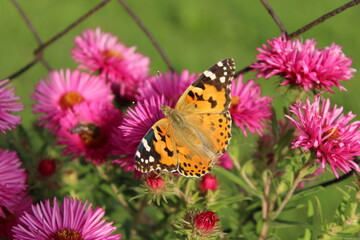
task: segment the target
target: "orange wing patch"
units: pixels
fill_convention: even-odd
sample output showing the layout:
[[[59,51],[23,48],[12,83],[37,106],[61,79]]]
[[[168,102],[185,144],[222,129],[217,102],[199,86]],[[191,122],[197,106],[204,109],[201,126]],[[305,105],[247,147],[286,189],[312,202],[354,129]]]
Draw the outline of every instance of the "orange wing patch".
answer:
[[[200,177],[210,171],[212,166],[213,166],[213,161],[204,155],[201,155],[194,152],[190,150],[191,148],[183,146],[177,146],[177,154],[179,161],[178,172],[183,175],[185,176],[189,176]]]

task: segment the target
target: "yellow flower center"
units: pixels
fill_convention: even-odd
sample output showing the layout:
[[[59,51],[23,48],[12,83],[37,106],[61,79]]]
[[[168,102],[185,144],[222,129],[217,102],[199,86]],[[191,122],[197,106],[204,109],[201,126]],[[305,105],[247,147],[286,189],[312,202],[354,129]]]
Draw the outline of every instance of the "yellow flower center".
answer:
[[[71,131],[74,134],[79,134],[80,137],[85,146],[91,148],[97,148],[102,147],[105,142],[106,138],[106,137],[103,131],[101,131],[101,128],[95,124],[91,122],[89,123],[80,123],[74,127]]]
[[[230,109],[232,109],[236,108],[240,101],[240,97],[238,96],[232,96],[231,98],[231,102]]]
[[[108,59],[115,58],[120,60],[122,59],[122,55],[118,52],[114,50],[110,49],[105,49],[107,50],[104,50],[101,54],[104,59]]]
[[[78,103],[81,103],[84,99],[78,92],[72,91],[67,93],[66,93],[60,98],[59,103],[59,104],[63,110],[66,110],[68,108],[69,108]]]
[[[83,239],[82,235],[74,230],[67,229],[63,229],[58,231],[53,235],[53,239],[56,240],[83,240]]]
[[[328,136],[327,139],[332,140],[338,140],[338,139],[340,136],[340,131],[339,133],[338,129],[334,128],[330,129],[328,131],[324,132],[322,136],[324,137]]]

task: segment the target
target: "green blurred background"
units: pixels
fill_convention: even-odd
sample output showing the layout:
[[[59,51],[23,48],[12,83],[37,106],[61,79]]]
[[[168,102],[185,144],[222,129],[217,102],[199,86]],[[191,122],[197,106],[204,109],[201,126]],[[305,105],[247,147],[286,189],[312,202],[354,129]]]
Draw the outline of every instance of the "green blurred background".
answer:
[[[237,69],[242,69],[254,61],[259,47],[269,39],[279,36],[280,31],[259,1],[238,1],[234,0],[222,1],[209,0],[205,1],[184,0],[180,1],[164,1],[135,0],[137,1],[128,1],[130,6],[142,20],[158,41],[178,72],[184,68],[194,72],[200,72],[220,59],[230,57],[236,58]],[[166,71],[167,67],[148,39],[117,1],[113,0],[103,8],[75,28],[44,51],[45,58],[53,69],[69,68],[75,69],[77,65],[71,58],[70,50],[74,47],[73,38],[86,29],[100,26],[103,31],[114,33],[128,46],[138,46],[138,51],[150,57],[152,73]],[[0,0],[0,79],[4,79],[21,68],[33,59],[33,52],[37,47],[37,43],[10,0]],[[44,42],[51,38],[101,1],[47,0],[18,0]],[[353,68],[359,69],[360,65],[360,6],[356,6],[315,27],[301,36],[302,39],[313,38],[318,41],[318,47],[330,46],[332,42],[342,46],[345,54],[353,59]],[[289,34],[318,17],[346,3],[348,1],[330,0],[293,0],[289,1],[269,0],[271,5],[285,25]],[[26,128],[31,128],[35,115],[31,114],[31,103],[30,95],[38,80],[47,76],[48,72],[40,62],[13,81],[17,94],[21,96],[26,108],[21,114],[24,118],[23,123]],[[334,103],[344,106],[345,112],[351,111],[358,115],[360,110],[359,79],[357,72],[351,81],[342,83],[349,92],[340,92],[336,89],[335,94],[328,94]],[[273,77],[270,81],[256,80],[262,85],[264,94],[275,98],[274,104],[281,118],[281,108],[292,100],[289,95],[281,96],[277,88],[278,79]],[[318,194],[321,201],[333,198],[323,209],[325,215],[331,219],[335,206],[340,202],[336,190]],[[291,231],[285,231],[283,235],[284,239],[295,239]],[[251,78],[253,73],[245,75],[245,79]],[[299,214],[287,217],[297,219]]]

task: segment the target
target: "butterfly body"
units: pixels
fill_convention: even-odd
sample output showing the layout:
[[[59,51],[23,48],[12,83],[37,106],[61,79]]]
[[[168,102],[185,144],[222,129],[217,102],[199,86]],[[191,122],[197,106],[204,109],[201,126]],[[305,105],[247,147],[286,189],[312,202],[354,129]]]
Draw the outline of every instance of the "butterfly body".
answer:
[[[230,97],[230,88],[235,68],[233,59],[225,59],[207,70],[181,95],[174,109],[164,105],[160,106],[165,117],[156,122],[141,141],[135,156],[135,165],[137,169],[142,172],[148,172],[159,169],[172,172],[176,171],[185,176],[192,176],[199,177],[209,172],[216,160],[224,153],[231,138],[231,117],[228,110],[231,102]]]

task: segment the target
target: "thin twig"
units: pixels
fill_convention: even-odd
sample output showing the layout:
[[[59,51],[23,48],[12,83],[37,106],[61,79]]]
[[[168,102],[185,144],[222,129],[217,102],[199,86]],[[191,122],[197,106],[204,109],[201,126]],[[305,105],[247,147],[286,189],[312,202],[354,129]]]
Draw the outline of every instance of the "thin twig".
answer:
[[[271,178],[268,172],[266,172],[265,183],[264,195],[262,199],[262,213],[263,221],[259,238],[259,240],[266,240],[268,233],[269,227],[268,223],[269,213],[269,199],[271,187]]]
[[[150,32],[145,26],[138,16],[132,10],[127,4],[125,1],[126,0],[119,0],[120,3],[125,9],[128,13],[134,20],[142,30],[148,38],[152,43],[161,56],[165,63],[168,67],[170,71],[175,72],[175,70],[164,52],[157,41],[156,41],[154,37]]]
[[[29,69],[39,61],[39,58],[37,57],[36,56],[33,60],[19,70],[7,77],[4,79],[10,79],[10,80],[15,78],[27,71]]]
[[[44,49],[59,39],[64,35],[70,31],[72,29],[78,25],[86,19],[96,12],[101,8],[111,1],[112,0],[104,0],[97,5],[79,18],[74,22],[72,23],[66,28],[62,31],[57,34],[49,40],[47,41],[35,50],[34,53],[36,55]]]
[[[291,39],[307,31],[313,27],[336,15],[344,11],[349,8],[359,4],[360,2],[360,0],[354,0],[324,15],[315,20],[301,28],[292,33],[288,35],[288,39]]]
[[[267,1],[268,0],[260,0],[264,6],[275,22],[283,33],[287,34],[287,31],[285,25],[281,22],[279,18],[275,13],[271,6],[270,5]]]
[[[27,16],[25,12],[17,1],[18,0],[11,0],[13,4],[16,8],[23,19],[25,23],[31,32],[40,47],[42,45],[42,41],[39,34],[34,27],[30,20]],[[48,62],[43,58],[42,53],[39,59],[47,69],[48,71],[49,69],[50,72],[51,68]]]

